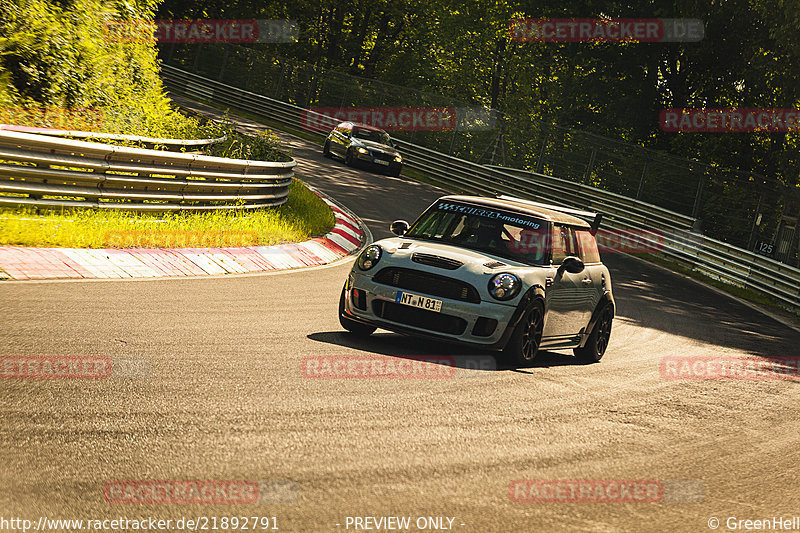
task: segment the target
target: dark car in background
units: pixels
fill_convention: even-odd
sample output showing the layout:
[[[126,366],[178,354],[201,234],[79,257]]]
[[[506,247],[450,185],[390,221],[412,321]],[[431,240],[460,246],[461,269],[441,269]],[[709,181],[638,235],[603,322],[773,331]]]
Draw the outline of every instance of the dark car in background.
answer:
[[[334,155],[342,157],[348,166],[360,166],[381,171],[389,175],[396,177],[400,175],[402,168],[402,157],[395,147],[389,135],[384,131],[378,128],[362,124],[350,122],[343,122],[334,128],[325,140],[323,151],[323,156],[330,157]]]

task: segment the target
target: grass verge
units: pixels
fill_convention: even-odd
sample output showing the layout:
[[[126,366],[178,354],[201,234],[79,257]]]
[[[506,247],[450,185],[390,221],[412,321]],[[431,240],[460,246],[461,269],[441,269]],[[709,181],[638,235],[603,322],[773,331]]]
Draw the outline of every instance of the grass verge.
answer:
[[[262,246],[301,241],[327,233],[334,225],[334,215],[325,203],[296,179],[291,186],[287,203],[277,208],[230,212],[143,214],[108,211],[84,210],[38,212],[34,209],[0,211],[0,245],[13,246],[83,248],[169,248]]]

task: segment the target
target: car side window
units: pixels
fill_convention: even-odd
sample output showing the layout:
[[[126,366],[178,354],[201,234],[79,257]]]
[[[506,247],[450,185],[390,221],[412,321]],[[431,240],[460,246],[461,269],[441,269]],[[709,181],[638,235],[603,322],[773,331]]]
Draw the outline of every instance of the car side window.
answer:
[[[576,232],[580,247],[580,256],[585,264],[600,263],[601,261],[596,240],[594,236],[587,230],[580,230]]]
[[[578,254],[578,248],[575,233],[569,226],[553,225],[552,253],[552,260],[554,265],[560,265],[566,257],[573,256]]]
[[[505,232],[509,239],[503,238],[512,253],[524,255],[527,260],[540,264],[545,260],[546,256],[549,252],[551,230],[547,225],[536,229],[515,227],[506,225]]]

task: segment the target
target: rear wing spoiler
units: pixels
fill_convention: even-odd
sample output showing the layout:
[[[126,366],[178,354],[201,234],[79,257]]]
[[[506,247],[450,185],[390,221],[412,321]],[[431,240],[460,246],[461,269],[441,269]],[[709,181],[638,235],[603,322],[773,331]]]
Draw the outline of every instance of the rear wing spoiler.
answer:
[[[497,198],[499,199],[515,201],[536,207],[544,208],[590,220],[591,234],[593,235],[597,233],[603,214],[571,208],[546,204],[506,195],[498,195]]]

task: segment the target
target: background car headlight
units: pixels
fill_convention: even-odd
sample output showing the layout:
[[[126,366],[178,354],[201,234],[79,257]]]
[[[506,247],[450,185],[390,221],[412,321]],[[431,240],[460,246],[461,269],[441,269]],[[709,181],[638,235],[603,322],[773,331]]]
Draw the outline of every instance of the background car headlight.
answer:
[[[357,148],[357,150],[359,153],[364,154],[368,153],[368,150],[362,147]]]
[[[522,285],[521,281],[516,275],[508,273],[501,273],[492,277],[489,282],[488,287],[490,295],[496,299],[505,301],[513,298],[519,294]]]
[[[357,262],[358,268],[365,271],[374,267],[380,259],[382,251],[379,245],[370,245],[358,256]]]
[[[401,162],[402,160],[401,154],[400,156],[399,154],[395,156],[394,159],[395,162]]]

